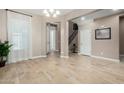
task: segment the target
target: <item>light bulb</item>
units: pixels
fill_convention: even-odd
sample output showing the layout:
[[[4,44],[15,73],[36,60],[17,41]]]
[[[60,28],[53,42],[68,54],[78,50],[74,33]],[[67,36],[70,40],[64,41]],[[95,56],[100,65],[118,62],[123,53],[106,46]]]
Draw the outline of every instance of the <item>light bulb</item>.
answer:
[[[57,17],[57,15],[55,14],[53,14],[53,17]]]
[[[47,14],[49,12],[45,9],[43,12],[43,13]]]
[[[56,13],[58,16],[60,13],[60,11],[57,10]]]
[[[50,14],[48,13],[45,15],[48,17],[50,17]]]
[[[51,9],[49,10],[51,14],[52,13],[54,12],[54,9]]]

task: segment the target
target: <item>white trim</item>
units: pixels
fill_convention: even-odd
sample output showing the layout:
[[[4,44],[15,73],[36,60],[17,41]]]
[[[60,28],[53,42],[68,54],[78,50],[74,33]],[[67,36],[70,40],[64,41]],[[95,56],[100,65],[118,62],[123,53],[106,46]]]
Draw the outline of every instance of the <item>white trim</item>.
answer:
[[[59,56],[62,58],[69,58],[69,56]]]
[[[43,55],[39,56],[35,56],[30,59],[35,59],[40,58],[47,57],[47,55]]]
[[[9,62],[7,60],[6,64],[11,64],[20,62],[30,60],[32,58],[27,58],[29,59],[25,58],[27,59],[17,61]]]
[[[44,58],[48,56],[47,55],[43,55],[41,56],[37,56],[27,59],[22,60],[17,62],[8,62],[7,60],[6,64],[18,63],[19,62],[28,60],[40,58]]]
[[[79,52],[78,55],[88,56],[92,56],[90,55],[86,55],[82,53]]]
[[[112,61],[116,62],[120,62],[120,60],[118,59],[106,58],[104,57],[91,55],[91,57],[101,59]]]

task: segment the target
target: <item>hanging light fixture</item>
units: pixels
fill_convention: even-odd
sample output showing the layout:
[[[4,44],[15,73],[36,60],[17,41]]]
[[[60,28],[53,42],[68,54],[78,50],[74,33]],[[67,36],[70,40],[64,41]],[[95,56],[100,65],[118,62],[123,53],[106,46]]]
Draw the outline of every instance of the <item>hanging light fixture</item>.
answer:
[[[48,17],[50,17],[50,14],[48,13],[45,15]]]
[[[42,11],[44,12],[43,13],[48,17],[52,16],[53,17],[55,18],[56,17],[59,15],[60,15],[60,11],[59,10],[51,9],[46,9]]]
[[[57,10],[56,13],[58,16],[60,13],[60,11]]]
[[[54,9],[49,9],[49,11],[51,14],[54,13]]]
[[[53,14],[54,19],[56,17],[58,16],[55,14]]]

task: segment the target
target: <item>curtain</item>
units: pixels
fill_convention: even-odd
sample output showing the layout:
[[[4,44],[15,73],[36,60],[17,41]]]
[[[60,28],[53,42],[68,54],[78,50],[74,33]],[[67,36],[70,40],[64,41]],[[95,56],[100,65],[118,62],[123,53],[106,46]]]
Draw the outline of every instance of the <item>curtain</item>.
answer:
[[[54,26],[50,26],[50,49],[51,51],[55,51],[56,49],[56,27]]]
[[[8,41],[11,42],[9,43],[14,45],[12,46],[9,58],[9,63],[17,62],[19,61],[26,60],[31,58],[32,51],[30,50],[32,50],[31,47],[31,17],[24,15],[16,13],[9,11],[7,11],[8,31]]]

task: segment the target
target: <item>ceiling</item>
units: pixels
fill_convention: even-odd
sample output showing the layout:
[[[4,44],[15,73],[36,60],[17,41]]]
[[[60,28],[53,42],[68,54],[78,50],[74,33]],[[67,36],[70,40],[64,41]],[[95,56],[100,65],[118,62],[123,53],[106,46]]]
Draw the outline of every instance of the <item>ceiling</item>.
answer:
[[[73,19],[72,21],[80,24],[81,23],[88,20],[96,19],[108,16],[115,15],[116,14],[123,13],[124,11],[123,9],[120,9],[115,11],[111,9],[101,9],[88,15],[83,16]],[[82,17],[86,18],[84,19],[86,20],[81,20]]]
[[[45,9],[12,9],[19,12],[21,12],[31,14],[40,15],[44,15],[43,10]],[[75,10],[76,9],[55,9],[60,11],[60,16],[65,15]]]

